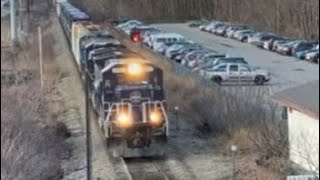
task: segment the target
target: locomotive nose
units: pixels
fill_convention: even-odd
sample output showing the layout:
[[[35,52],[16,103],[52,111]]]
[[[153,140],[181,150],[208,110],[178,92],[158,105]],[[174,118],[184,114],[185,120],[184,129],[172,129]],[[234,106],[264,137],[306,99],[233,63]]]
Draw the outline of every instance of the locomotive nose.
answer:
[[[149,147],[150,143],[150,140],[147,139],[142,137],[137,137],[133,139],[128,142],[129,147],[135,148],[148,147]]]
[[[133,140],[133,145],[136,146],[142,146],[143,145],[143,141],[142,138],[137,138]]]

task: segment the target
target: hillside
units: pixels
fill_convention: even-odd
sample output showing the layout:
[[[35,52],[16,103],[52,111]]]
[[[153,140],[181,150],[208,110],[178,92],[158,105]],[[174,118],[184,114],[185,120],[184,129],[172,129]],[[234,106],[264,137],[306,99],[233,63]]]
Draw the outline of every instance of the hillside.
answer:
[[[310,39],[319,39],[319,0],[267,0],[248,0],[244,1],[230,0],[149,0],[94,0],[90,1],[82,0],[72,0],[76,4],[87,4],[86,8],[91,6],[91,10],[102,19],[106,17],[105,15],[112,16],[128,16],[145,21],[154,23],[159,22],[179,22],[187,20],[203,18],[211,19],[215,19],[254,26],[259,29],[271,30],[271,31],[290,36],[298,37],[302,37]]]

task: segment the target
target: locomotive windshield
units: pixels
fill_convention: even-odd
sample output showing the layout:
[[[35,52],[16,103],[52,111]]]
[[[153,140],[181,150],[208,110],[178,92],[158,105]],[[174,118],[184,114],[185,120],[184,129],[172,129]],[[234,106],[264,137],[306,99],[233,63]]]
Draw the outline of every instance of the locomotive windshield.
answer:
[[[154,69],[153,67],[145,64],[133,63],[129,64],[128,64],[115,67],[111,70],[113,78],[109,79],[110,78],[105,78],[105,87],[109,89],[113,89],[120,86],[135,86],[133,87],[148,85],[156,89],[161,89],[162,84],[161,73],[159,75],[159,70]]]
[[[151,74],[147,74],[143,76],[134,78],[128,78],[128,76],[124,74],[119,74],[117,78],[118,80],[118,85],[137,85],[141,84],[142,85],[146,84],[155,85],[153,86],[159,85],[159,81],[157,77],[151,77]]]

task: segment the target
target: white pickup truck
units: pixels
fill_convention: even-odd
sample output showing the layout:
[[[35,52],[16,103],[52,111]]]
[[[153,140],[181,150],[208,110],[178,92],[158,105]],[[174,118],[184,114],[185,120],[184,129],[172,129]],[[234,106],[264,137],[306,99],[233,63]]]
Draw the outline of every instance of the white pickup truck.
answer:
[[[199,72],[202,76],[215,82],[220,85],[224,82],[235,83],[249,83],[253,82],[257,85],[262,85],[266,82],[270,81],[271,77],[270,78],[270,73],[266,70],[261,69],[252,67],[247,64],[239,63],[223,63],[209,69],[204,69]]]

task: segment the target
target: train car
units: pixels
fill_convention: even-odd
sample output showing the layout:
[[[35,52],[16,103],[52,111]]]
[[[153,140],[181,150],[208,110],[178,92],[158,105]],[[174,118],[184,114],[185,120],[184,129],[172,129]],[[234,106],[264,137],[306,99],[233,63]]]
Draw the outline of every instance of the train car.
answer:
[[[59,19],[61,23],[63,29],[66,35],[68,41],[71,46],[73,44],[72,39],[72,31],[73,27],[72,27],[77,21],[77,23],[82,22],[90,22],[90,17],[86,14],[80,10],[71,5],[68,1],[60,3],[57,6],[59,7],[60,11]]]
[[[79,68],[81,68],[81,38],[82,40],[84,36],[92,35],[90,34],[95,34],[92,36],[98,36],[98,33],[101,37],[106,36],[106,35],[101,32],[100,31],[100,27],[98,26],[89,21],[82,22],[84,21],[77,21],[79,22],[75,22],[72,24],[71,37],[72,45],[71,43],[72,50],[78,65],[79,65]]]
[[[82,36],[79,40],[79,44],[81,64],[84,65],[85,62],[88,62],[93,55],[98,53],[101,54],[110,52],[112,49],[116,50],[120,50],[125,48],[124,46],[120,44],[120,42],[116,40],[111,36],[106,33],[94,32],[96,33],[90,32],[92,33],[87,33]]]
[[[56,0],[54,1],[56,8],[56,12],[58,16],[59,18],[61,14],[61,7],[62,3],[64,3],[68,1],[66,0]]]

